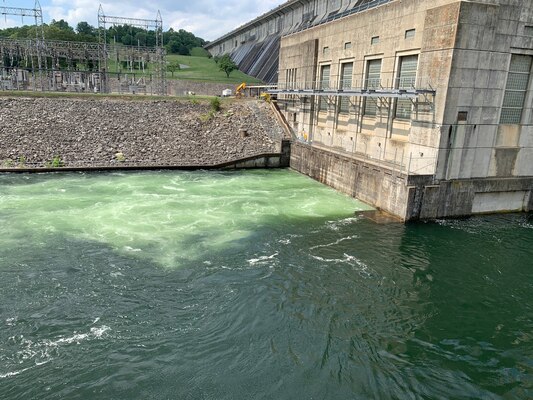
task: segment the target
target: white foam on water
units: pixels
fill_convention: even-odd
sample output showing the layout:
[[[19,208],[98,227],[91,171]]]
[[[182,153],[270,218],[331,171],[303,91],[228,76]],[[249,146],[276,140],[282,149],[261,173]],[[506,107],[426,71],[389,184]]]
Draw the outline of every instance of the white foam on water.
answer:
[[[181,192],[183,192],[187,189],[175,187],[169,186],[162,186],[163,189],[174,191]]]
[[[133,248],[129,246],[125,246],[124,249],[129,252],[141,252],[142,250],[143,249],[137,248]]]
[[[352,255],[345,253],[343,255],[344,258],[336,258],[332,259],[326,258],[320,256],[309,254],[312,258],[325,263],[338,264],[347,264],[357,269],[360,273],[366,277],[371,277],[372,275],[369,270],[369,268],[363,261]]]
[[[12,201],[31,199],[31,203],[49,205],[32,209],[32,218],[19,218],[15,215],[9,222],[11,227],[22,232],[31,224],[35,224],[33,242],[47,243],[48,236],[58,233],[90,242],[101,242],[125,256],[152,260],[163,266],[171,268],[179,267],[183,260],[202,260],[206,253],[239,245],[256,232],[251,227],[276,223],[273,217],[281,215],[296,218],[328,217],[334,221],[338,215],[349,217],[336,223],[345,224],[355,220],[351,215],[358,206],[356,201],[338,194],[296,174],[280,174],[283,182],[268,189],[272,174],[245,173],[229,176],[214,174],[111,174],[105,179],[82,175],[46,180],[41,185],[44,190],[39,190],[36,194],[28,191],[26,184],[16,184],[9,188],[14,192]],[[285,186],[292,187],[293,180],[303,186],[303,191],[282,190]],[[290,245],[292,240],[290,235],[278,238],[281,245]],[[65,202],[65,208],[57,208],[57,201]],[[259,259],[248,261],[255,264],[265,260]],[[59,192],[56,188],[66,189],[66,193]],[[265,178],[265,183],[257,184]],[[274,176],[277,183],[280,177]]]
[[[277,252],[269,256],[260,256],[259,258],[255,258],[247,260],[247,261],[250,265],[254,265],[254,264],[271,260],[278,256],[280,254]]]
[[[19,375],[20,374],[34,367],[32,366],[33,367],[29,367],[16,371],[10,372],[3,374],[0,373],[0,379],[8,378]]]
[[[327,247],[333,246],[338,244],[344,241],[354,239],[359,237],[356,235],[352,235],[350,236],[344,237],[339,239],[334,242],[326,244],[318,245],[310,247],[310,250]]]
[[[334,231],[338,231],[341,227],[352,224],[356,222],[361,218],[357,217],[349,217],[336,221],[328,221],[327,224],[328,228]]]

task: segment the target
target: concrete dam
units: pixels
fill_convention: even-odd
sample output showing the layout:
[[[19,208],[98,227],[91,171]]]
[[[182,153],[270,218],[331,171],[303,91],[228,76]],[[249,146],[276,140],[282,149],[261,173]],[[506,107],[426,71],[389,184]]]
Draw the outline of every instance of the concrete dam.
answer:
[[[374,8],[392,1],[393,0],[291,0],[247,23],[206,45],[206,49],[214,55],[230,54],[233,60],[239,65],[239,69],[247,74],[258,78],[268,83],[276,83],[278,79],[279,54],[281,37],[304,30],[354,14]]]

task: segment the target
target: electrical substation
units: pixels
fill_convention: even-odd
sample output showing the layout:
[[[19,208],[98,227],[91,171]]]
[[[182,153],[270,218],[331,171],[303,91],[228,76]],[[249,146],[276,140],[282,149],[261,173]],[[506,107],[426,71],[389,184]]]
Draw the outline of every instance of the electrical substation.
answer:
[[[19,16],[24,24],[24,18],[31,18],[34,24],[35,38],[25,39],[0,38],[0,90],[24,90],[61,92],[120,93],[158,95],[166,95],[166,54],[163,44],[163,23],[159,11],[155,20],[110,16],[106,15],[100,5],[98,12],[98,40],[94,42],[82,42],[47,40],[45,33],[41,5],[36,0],[34,8],[30,9],[1,6],[0,11],[1,16]],[[151,46],[139,42],[135,45],[124,45],[117,42],[110,34],[114,27],[123,27],[138,28],[155,33],[155,45]]]

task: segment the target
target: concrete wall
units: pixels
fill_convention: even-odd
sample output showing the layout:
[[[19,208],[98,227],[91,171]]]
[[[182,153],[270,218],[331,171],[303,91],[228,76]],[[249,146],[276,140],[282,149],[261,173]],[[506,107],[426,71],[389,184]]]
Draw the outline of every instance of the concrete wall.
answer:
[[[284,37],[281,44],[280,85],[290,85],[289,80],[303,82],[313,75],[311,61],[316,58],[314,79],[319,81],[321,66],[330,65],[330,87],[339,88],[342,63],[353,63],[352,87],[364,87],[368,60],[382,59],[381,80],[384,87],[395,87],[393,82],[398,76],[401,56],[418,54],[417,88],[435,88],[435,96],[429,100],[421,95],[409,120],[394,118],[395,99],[388,99],[381,102],[381,111],[375,116],[364,115],[364,98],[352,98],[348,115],[339,113],[339,98],[331,97],[325,110],[319,110],[319,96],[294,98],[288,95],[280,101],[280,107],[299,138],[316,150],[306,164],[296,159],[294,167],[338,189],[367,201],[406,220],[459,216],[492,211],[531,210],[533,183],[533,71],[529,77],[529,85],[520,123],[512,124],[500,123],[500,117],[508,78],[510,61],[513,54],[533,56],[533,3],[512,0],[442,1],[404,0]],[[376,167],[362,180],[358,167],[345,174],[335,172],[347,164],[329,153],[341,154],[353,164],[370,163]],[[398,171],[405,176],[402,190],[387,177],[387,170]],[[304,49],[312,42],[318,42],[317,56],[313,58]],[[414,30],[414,35],[406,35],[407,30]]]
[[[284,37],[281,44],[279,82],[281,87],[290,83],[288,77],[305,86],[309,87],[320,78],[320,69],[326,65],[330,65],[330,87],[339,87],[343,63],[353,63],[352,87],[357,88],[365,87],[368,61],[381,59],[381,86],[388,88],[397,88],[400,57],[412,55],[418,55],[417,87],[423,89],[434,89],[437,95],[419,96],[411,119],[395,118],[394,112],[398,100],[389,98],[379,99],[380,110],[376,116],[364,115],[365,98],[351,97],[348,114],[339,113],[339,98],[328,98],[328,110],[316,112],[319,98],[295,99],[288,97],[279,102],[288,120],[301,139],[317,145],[329,147],[356,156],[404,166],[410,163],[413,171],[419,174],[433,174],[435,170],[445,106],[461,3],[456,1],[444,0],[437,1],[405,0],[397,1],[326,24]],[[309,43],[317,43],[316,58],[311,56],[305,50]],[[296,79],[292,78],[291,72],[296,71]],[[407,35],[407,30],[415,34]],[[373,43],[373,38],[380,39]]]
[[[499,0],[490,2],[461,2],[457,32],[445,110],[442,121],[442,130],[450,132],[441,137],[437,176],[441,179],[453,179],[503,177],[518,177],[533,176],[533,111],[533,95],[531,78],[520,124],[509,125],[500,123],[500,119],[511,57],[514,54],[533,56],[533,34],[529,27],[533,25],[533,3],[526,1]],[[458,114],[462,112],[464,121],[458,122]]]
[[[293,144],[291,155],[291,168],[309,176],[342,192],[357,198],[377,208],[392,214],[405,221],[468,216],[473,214],[508,211],[533,211],[533,177],[513,179],[471,179],[440,181],[434,181],[432,176],[408,176],[385,166],[348,157],[323,149],[297,142]]]
[[[392,170],[371,163],[358,160],[301,143],[297,142],[292,145],[290,164],[292,168],[340,191],[363,201],[377,208],[395,215],[404,220],[409,219],[407,214],[410,190],[405,184],[405,175],[396,173]]]
[[[471,179],[442,181],[437,185],[428,185],[421,188],[421,197],[419,213],[412,216],[412,219],[432,219],[436,218],[468,216],[473,214],[508,211],[533,211],[533,205],[531,201],[533,189],[533,178],[519,178],[515,179]]]

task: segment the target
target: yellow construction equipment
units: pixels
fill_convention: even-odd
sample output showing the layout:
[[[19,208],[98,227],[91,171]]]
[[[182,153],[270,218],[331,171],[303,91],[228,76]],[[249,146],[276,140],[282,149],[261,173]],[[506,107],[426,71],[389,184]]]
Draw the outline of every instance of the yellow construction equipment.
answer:
[[[237,87],[235,91],[235,96],[238,97],[243,97],[244,95],[244,91],[246,88],[246,83],[244,82],[237,86]]]
[[[268,103],[272,102],[271,101],[271,95],[268,93],[261,93],[260,96],[262,99]]]

